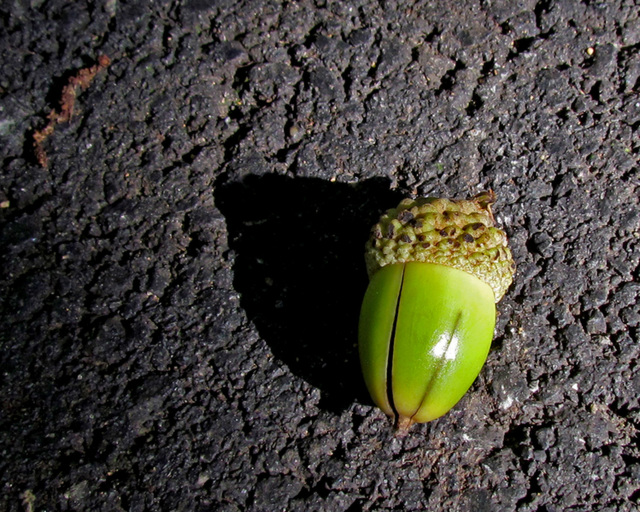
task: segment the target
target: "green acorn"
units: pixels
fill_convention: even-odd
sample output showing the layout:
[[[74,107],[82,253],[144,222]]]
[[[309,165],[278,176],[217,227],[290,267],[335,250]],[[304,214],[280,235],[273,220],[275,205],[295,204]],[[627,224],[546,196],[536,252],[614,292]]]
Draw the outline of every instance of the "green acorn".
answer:
[[[403,200],[397,208],[389,210],[372,229],[365,255],[370,281],[362,306],[359,327],[359,352],[364,379],[374,402],[404,430],[414,423],[431,421],[445,414],[461,399],[478,375],[487,357],[494,332],[496,316],[496,305],[512,282],[515,267],[504,231],[496,227],[491,207],[496,195],[490,190],[468,200],[425,198]]]

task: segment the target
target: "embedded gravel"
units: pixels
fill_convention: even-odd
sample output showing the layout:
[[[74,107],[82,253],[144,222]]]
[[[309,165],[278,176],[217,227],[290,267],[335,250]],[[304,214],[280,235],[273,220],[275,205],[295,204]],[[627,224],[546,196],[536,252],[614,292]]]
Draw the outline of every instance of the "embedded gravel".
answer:
[[[640,499],[640,314],[637,303],[640,292],[640,20],[637,1],[495,0],[461,2],[204,0],[166,2],[18,0],[0,5],[0,244],[0,487],[1,511],[411,511],[637,511]],[[467,197],[490,187],[497,193],[496,218],[509,235],[518,269],[514,283],[501,303],[496,336],[486,365],[470,392],[447,416],[398,437],[387,418],[370,403],[359,373],[355,342],[359,304],[367,284],[362,245],[380,213],[408,195]],[[32,136],[44,128],[70,79],[97,62],[102,54],[112,62],[76,94],[72,120],[58,124],[43,144],[49,165],[39,165]]]

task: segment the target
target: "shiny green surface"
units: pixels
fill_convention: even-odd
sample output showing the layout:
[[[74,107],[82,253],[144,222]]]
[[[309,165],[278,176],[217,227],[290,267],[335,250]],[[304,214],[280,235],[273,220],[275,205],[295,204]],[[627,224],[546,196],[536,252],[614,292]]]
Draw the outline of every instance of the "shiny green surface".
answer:
[[[398,422],[403,424],[430,421],[444,414],[456,404],[475,380],[485,361],[491,344],[495,325],[495,309],[493,292],[489,286],[468,273],[442,265],[412,262],[384,267],[374,275],[367,290],[361,311],[359,341],[362,367],[367,386],[375,403],[391,416],[397,416]],[[387,377],[390,352],[392,353],[391,384],[393,403],[389,403]]]
[[[374,275],[365,294],[361,311],[359,330],[359,350],[361,365],[365,382],[375,404],[390,416],[394,415],[387,394],[387,367],[390,341],[398,303],[400,287],[404,270],[404,265],[390,265],[382,269]]]

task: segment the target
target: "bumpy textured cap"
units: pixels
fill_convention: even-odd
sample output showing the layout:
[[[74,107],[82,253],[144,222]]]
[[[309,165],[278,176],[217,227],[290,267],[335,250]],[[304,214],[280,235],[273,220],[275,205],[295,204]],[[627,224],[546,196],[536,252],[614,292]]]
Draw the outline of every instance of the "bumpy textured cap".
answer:
[[[515,266],[505,232],[496,227],[490,204],[495,203],[495,194],[489,190],[469,200],[452,200],[441,198],[404,199],[397,208],[387,211],[373,228],[371,236],[366,245],[365,259],[370,277],[384,265],[416,261],[446,265],[470,273],[485,282],[493,289],[496,303],[501,299],[512,282]]]

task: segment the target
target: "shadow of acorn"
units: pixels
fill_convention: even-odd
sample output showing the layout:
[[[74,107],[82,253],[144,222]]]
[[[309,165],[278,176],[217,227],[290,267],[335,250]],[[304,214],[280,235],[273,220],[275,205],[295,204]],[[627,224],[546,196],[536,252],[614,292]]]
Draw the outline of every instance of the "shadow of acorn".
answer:
[[[400,195],[389,190],[389,182],[385,179],[370,179],[354,185],[328,182],[317,178],[292,178],[272,174],[263,176],[251,175],[241,180],[216,185],[215,203],[226,218],[230,248],[236,252],[234,271],[234,287],[241,296],[241,305],[277,358],[288,366],[293,373],[321,391],[321,408],[335,412],[341,412],[355,400],[368,404],[369,398],[361,376],[357,350],[357,328],[360,305],[368,282],[363,258],[364,246],[371,227],[385,209],[399,201]]]

